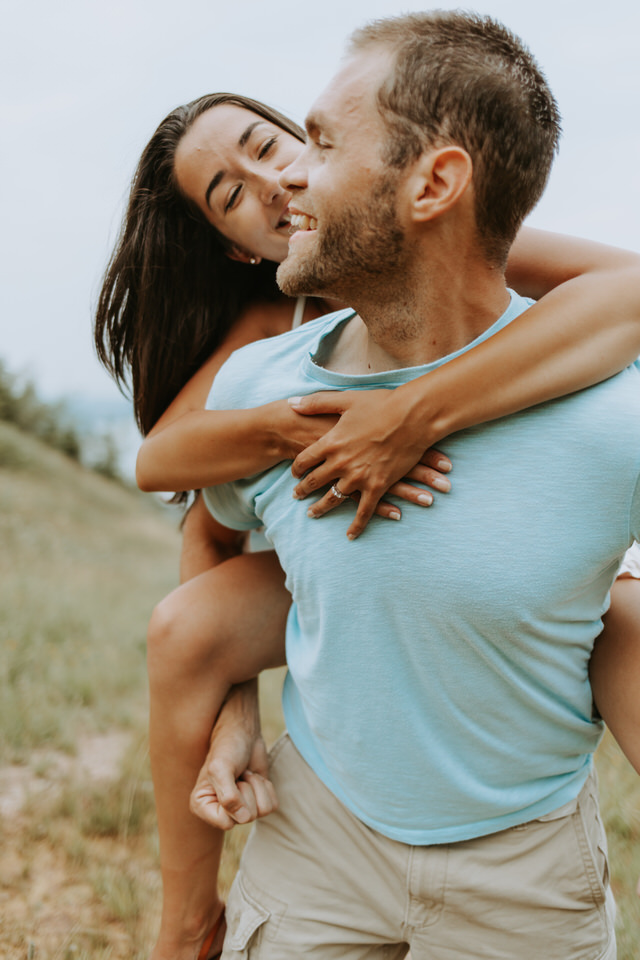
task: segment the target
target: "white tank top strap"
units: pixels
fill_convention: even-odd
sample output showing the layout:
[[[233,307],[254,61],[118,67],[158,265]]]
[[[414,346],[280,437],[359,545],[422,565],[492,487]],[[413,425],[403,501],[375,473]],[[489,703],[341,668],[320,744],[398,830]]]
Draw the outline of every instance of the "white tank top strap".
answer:
[[[291,329],[294,329],[300,326],[302,322],[306,304],[306,296],[302,296],[297,298],[295,305]]]

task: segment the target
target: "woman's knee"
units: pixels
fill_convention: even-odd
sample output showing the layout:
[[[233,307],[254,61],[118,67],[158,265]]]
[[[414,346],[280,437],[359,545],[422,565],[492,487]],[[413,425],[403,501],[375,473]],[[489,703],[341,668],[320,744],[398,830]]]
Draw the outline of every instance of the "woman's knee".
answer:
[[[193,609],[188,597],[184,596],[179,588],[160,601],[153,610],[148,627],[147,640],[147,657],[150,679],[167,677],[176,680],[181,676],[194,674],[206,667],[211,670],[221,653],[214,608],[210,612],[205,629],[193,616]]]

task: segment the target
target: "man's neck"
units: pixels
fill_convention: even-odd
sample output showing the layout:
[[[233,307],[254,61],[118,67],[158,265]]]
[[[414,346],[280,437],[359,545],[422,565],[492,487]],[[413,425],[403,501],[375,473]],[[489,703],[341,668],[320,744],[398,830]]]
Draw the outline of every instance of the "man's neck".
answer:
[[[442,262],[436,270],[430,270],[431,277],[406,278],[403,284],[386,285],[383,290],[354,291],[349,301],[358,314],[342,331],[324,365],[329,369],[346,374],[364,374],[427,364],[462,349],[489,328],[508,309],[509,297],[502,272],[484,265],[464,270],[457,261],[450,270]]]

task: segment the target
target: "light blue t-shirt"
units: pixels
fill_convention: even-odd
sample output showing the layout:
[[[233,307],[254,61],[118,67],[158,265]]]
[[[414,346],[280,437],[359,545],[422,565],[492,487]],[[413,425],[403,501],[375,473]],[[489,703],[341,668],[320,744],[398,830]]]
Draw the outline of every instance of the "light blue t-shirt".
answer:
[[[328,788],[364,822],[388,837],[412,844],[451,842],[488,834],[550,812],[575,797],[586,778],[602,727],[594,719],[587,663],[620,559],[633,539],[640,537],[640,370],[634,365],[601,385],[498,421],[462,431],[439,445],[453,461],[453,489],[428,510],[403,502],[400,524],[374,517],[363,536],[352,542],[345,537],[352,501],[319,520],[307,518],[308,502],[294,500],[289,461],[249,479],[205,491],[207,505],[222,523],[240,530],[263,525],[281,560],[293,598],[286,637],[288,670],[283,696],[285,719],[294,744]],[[234,354],[217,375],[208,405],[215,408],[244,408],[325,389],[392,388],[444,363],[363,376],[347,376],[327,370],[314,361],[353,312],[342,311],[270,340],[253,343]],[[486,339],[531,305],[513,293],[509,309],[479,340]]]

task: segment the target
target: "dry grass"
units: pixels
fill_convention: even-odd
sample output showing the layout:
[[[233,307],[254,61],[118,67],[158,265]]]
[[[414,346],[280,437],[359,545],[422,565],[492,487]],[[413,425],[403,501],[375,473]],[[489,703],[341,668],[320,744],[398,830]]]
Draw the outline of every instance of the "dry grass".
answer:
[[[638,960],[640,951],[640,779],[622,754],[612,737],[607,735],[600,746],[597,757],[602,813],[608,836],[610,858],[612,873],[612,886],[618,906],[617,928],[619,960]]]
[[[39,960],[146,958],[157,927],[160,895],[157,841],[146,745],[147,703],[145,652],[146,624],[153,605],[176,584],[180,540],[175,519],[149,499],[89,472],[0,421],[0,675],[0,956],[9,960],[33,957]],[[274,739],[280,729],[279,702],[280,673],[266,677],[267,735]],[[230,886],[246,833],[241,829],[231,834],[222,869],[223,891]]]
[[[153,604],[175,584],[179,543],[176,524],[148,500],[88,472],[0,423],[0,728],[0,955],[8,960],[146,960],[158,920],[160,888],[152,793],[146,750],[146,684],[144,654],[146,623]],[[619,905],[619,960],[637,960],[640,902],[634,890],[640,873],[640,783],[612,741],[605,740],[599,759],[603,809],[609,832],[614,885]],[[263,679],[262,696],[267,738],[274,739],[280,728],[279,695],[282,673],[274,670]],[[230,885],[248,831],[238,827],[229,835],[222,870],[223,893]]]

